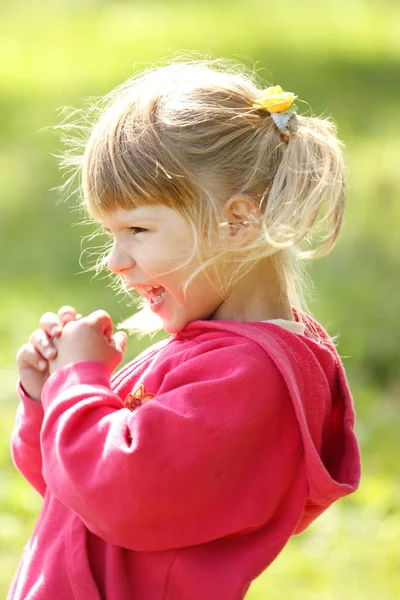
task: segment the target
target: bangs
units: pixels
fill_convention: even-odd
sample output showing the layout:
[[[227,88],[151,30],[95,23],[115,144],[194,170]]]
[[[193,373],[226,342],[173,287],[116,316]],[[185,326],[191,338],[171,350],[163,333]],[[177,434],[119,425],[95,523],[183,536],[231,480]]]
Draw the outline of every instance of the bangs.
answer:
[[[139,115],[130,105],[128,110],[122,111],[117,120],[114,110],[112,115],[105,115],[94,128],[87,144],[83,158],[82,171],[82,184],[86,206],[91,217],[97,219],[103,215],[119,209],[130,210],[139,206],[161,204],[177,209],[183,206],[184,201],[194,194],[193,179],[188,177],[188,173],[183,164],[183,159],[170,151],[156,127],[153,119],[144,119],[143,111]],[[191,186],[188,179],[192,180]]]

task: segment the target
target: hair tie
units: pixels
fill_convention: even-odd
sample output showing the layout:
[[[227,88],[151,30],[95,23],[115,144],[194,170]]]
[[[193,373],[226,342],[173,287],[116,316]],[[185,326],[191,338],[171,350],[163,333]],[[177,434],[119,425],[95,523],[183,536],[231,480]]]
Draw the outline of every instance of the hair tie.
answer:
[[[285,131],[292,116],[297,113],[297,108],[294,102],[297,97],[293,92],[284,92],[280,85],[275,86],[271,86],[260,92],[260,98],[253,105],[254,108],[266,110],[274,121],[276,125],[281,131]]]

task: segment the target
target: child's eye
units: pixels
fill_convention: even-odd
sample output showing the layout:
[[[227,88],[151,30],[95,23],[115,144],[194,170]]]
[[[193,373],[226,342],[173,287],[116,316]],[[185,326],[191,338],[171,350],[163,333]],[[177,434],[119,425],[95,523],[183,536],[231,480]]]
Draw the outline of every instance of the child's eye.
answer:
[[[144,233],[144,232],[148,231],[147,229],[139,227],[129,227],[129,231],[130,231],[134,234]]]

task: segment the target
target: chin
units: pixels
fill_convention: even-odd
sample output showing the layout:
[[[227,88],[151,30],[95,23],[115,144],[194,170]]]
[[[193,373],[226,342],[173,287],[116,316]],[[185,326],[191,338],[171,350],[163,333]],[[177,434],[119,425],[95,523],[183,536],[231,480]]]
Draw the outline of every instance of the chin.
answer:
[[[185,327],[186,323],[180,324],[171,323],[167,323],[163,322],[163,328],[167,333],[174,334],[179,332],[180,331]]]
[[[163,324],[162,326],[164,330],[168,333],[172,334],[179,333],[183,329],[189,324],[195,321],[202,320],[208,320],[212,317],[213,313],[200,313],[192,316],[187,315],[183,315],[182,314],[183,318],[171,321],[163,320]]]
[[[163,329],[168,333],[173,334],[178,333],[183,329],[191,322],[198,319],[184,319],[186,320],[172,321],[173,322],[169,321],[170,322],[163,321]]]

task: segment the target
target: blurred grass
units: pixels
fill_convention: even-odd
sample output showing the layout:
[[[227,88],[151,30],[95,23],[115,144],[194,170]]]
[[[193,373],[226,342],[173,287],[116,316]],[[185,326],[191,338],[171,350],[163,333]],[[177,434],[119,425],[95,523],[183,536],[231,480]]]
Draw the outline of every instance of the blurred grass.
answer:
[[[316,114],[334,115],[345,143],[350,176],[348,208],[342,237],[333,253],[310,268],[316,283],[316,297],[310,308],[333,335],[340,335],[339,350],[348,373],[358,415],[357,432],[362,446],[363,478],[359,492],[334,506],[304,534],[291,540],[284,552],[250,589],[248,599],[366,600],[393,600],[400,597],[400,563],[398,544],[400,537],[400,485],[398,480],[400,363],[399,287],[400,245],[398,226],[400,221],[399,184],[400,127],[398,118],[400,38],[400,6],[396,1],[339,0],[334,3],[312,1],[276,3],[254,0],[231,2],[126,2],[22,0],[0,6],[0,207],[1,292],[0,297],[1,364],[0,479],[0,597],[4,597],[40,507],[40,500],[11,466],[8,443],[16,406],[14,356],[17,348],[27,340],[41,313],[69,302],[84,312],[105,307],[117,322],[129,314],[129,307],[99,280],[79,268],[80,238],[88,229],[74,226],[79,217],[50,190],[61,183],[54,156],[61,148],[56,136],[45,128],[58,123],[57,108],[64,105],[81,106],[85,97],[103,94],[138,69],[183,50],[237,58],[250,66],[256,65],[265,80],[296,92]],[[150,342],[131,339],[127,353],[131,358]]]

